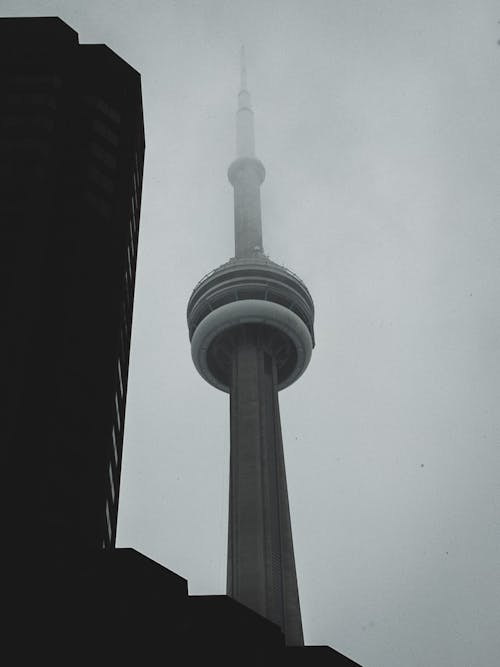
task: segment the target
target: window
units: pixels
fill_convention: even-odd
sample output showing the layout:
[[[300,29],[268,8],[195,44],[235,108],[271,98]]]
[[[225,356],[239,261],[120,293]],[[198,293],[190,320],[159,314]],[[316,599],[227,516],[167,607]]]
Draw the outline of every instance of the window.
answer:
[[[268,294],[268,300],[272,301],[273,302],[284,306],[288,308],[290,306],[291,302],[291,301],[290,297],[288,297],[284,296],[277,292],[271,291]]]
[[[115,462],[115,465],[118,466],[118,454],[116,438],[115,429],[114,425],[113,424],[112,431],[112,436],[113,450]]]
[[[119,142],[118,135],[106,126],[104,123],[97,119],[94,119],[92,125],[92,129],[98,134],[105,139],[115,147],[117,147]]]
[[[129,279],[131,283],[132,281],[132,268],[131,257],[130,246],[127,246],[128,265],[129,275]]]
[[[124,331],[124,327],[120,327],[120,335],[121,349],[122,355],[121,353],[122,358],[126,357],[127,345],[126,347],[125,340],[126,340]],[[125,317],[125,312],[124,314],[124,319]]]
[[[114,109],[107,104],[104,100],[97,98],[93,96],[84,96],[84,100],[91,106],[96,109],[97,109],[117,124],[120,123],[121,118],[119,113]]]
[[[121,431],[121,427],[120,412],[119,407],[118,396],[115,392],[115,403],[117,422],[118,426],[118,430]]]
[[[130,245],[132,257],[134,256],[134,233],[132,223],[132,218],[129,218],[130,241]]]
[[[122,375],[120,359],[118,358],[117,363],[118,369],[118,373],[120,388],[122,398],[124,394]]]
[[[18,114],[14,116],[3,116],[0,123],[2,127],[6,128],[19,129],[24,132],[34,129],[41,128],[51,132],[54,126],[54,121],[52,117],[27,115],[22,116]]]
[[[88,171],[89,178],[108,193],[110,194],[114,192],[114,184],[112,180],[101,172],[100,170],[93,166],[91,166]]]
[[[106,504],[106,520],[107,524],[108,536],[111,543],[112,537],[112,529],[110,516],[109,503],[107,499]]]
[[[47,106],[53,109],[56,109],[56,100],[53,95],[45,93],[34,93],[19,92],[15,93],[7,93],[7,103],[13,105],[23,105],[27,104],[39,106]]]
[[[116,168],[116,159],[107,151],[103,149],[100,145],[93,141],[90,141],[90,150],[91,154],[100,160],[104,164],[108,167],[113,169]]]
[[[97,211],[102,217],[107,218],[111,217],[111,206],[93,193],[88,190],[85,194],[85,198],[89,205]]]
[[[112,501],[113,503],[115,500],[115,490],[113,478],[112,467],[111,463],[109,463],[108,469],[110,484],[111,495]]]
[[[128,310],[129,304],[130,306],[130,301],[129,284],[127,271],[126,271],[124,276],[125,292],[125,298],[126,300],[124,306],[124,314],[125,320],[127,320],[127,318],[126,314]],[[127,326],[128,322],[126,321]],[[127,327],[128,330],[128,325]]]
[[[8,77],[9,82],[12,82],[17,85],[25,86],[29,85],[30,86],[45,85],[49,84],[57,88],[61,86],[61,80],[58,76],[54,75],[16,75]]]
[[[128,331],[127,310],[126,305],[123,301],[122,304],[122,326],[121,330],[122,338],[127,339],[128,335]],[[127,349],[125,345],[125,343],[123,343],[123,350]]]

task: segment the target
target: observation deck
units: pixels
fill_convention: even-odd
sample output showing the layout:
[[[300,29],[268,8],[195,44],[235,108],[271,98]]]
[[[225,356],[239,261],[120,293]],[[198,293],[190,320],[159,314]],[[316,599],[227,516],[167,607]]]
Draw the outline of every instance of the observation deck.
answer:
[[[302,375],[309,363],[314,345],[314,305],[310,294],[303,282],[292,272],[270,260],[262,253],[253,257],[233,258],[208,274],[195,287],[188,303],[187,316],[193,362],[204,379],[216,388],[229,393],[232,356],[233,334],[237,328],[252,326],[258,328],[261,336],[276,358],[279,390],[286,388]]]

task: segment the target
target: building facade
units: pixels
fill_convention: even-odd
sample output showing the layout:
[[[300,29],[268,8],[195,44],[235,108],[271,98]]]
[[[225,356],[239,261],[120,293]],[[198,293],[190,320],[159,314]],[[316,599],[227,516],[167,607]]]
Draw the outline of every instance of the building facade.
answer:
[[[142,182],[144,138],[140,74],[104,45],[79,45],[78,34],[58,18],[0,19],[0,61],[2,102],[0,110],[1,229],[5,276],[3,281],[5,318],[2,372],[7,398],[2,438],[9,471],[7,482],[9,542],[28,555],[33,546],[48,553],[111,548],[115,543]]]

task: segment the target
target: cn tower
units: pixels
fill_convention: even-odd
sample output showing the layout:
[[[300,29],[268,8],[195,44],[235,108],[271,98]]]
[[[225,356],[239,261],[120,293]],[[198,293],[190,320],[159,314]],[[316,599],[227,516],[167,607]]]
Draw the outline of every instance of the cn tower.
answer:
[[[295,274],[270,260],[263,252],[260,189],[266,175],[263,164],[255,155],[254,116],[246,83],[246,69],[242,48],[241,81],[236,118],[236,159],[229,165],[228,176],[234,190],[235,256],[203,278],[195,287],[188,303],[187,314],[192,357],[195,366],[206,382],[230,395],[230,463],[227,594],[280,626],[290,647],[304,645],[292,536],[279,409],[278,393],[296,381],[308,366],[314,345],[314,308],[312,298],[304,284]]]

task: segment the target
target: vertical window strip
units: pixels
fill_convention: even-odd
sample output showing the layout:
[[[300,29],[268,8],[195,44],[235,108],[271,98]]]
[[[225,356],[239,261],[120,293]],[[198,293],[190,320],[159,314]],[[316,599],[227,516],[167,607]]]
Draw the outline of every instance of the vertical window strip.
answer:
[[[115,499],[115,488],[114,484],[112,466],[110,461],[108,468],[108,471],[110,483],[110,487],[111,493],[112,502],[114,503]]]
[[[128,264],[129,272],[130,284],[132,281],[132,264],[131,259],[130,244],[127,248]]]
[[[129,217],[130,240],[130,244],[132,253],[132,257],[134,254],[134,232],[132,222],[132,217]]]
[[[120,412],[119,408],[118,397],[117,393],[115,393],[115,400],[116,414],[117,418],[118,430],[121,431],[121,425]]]
[[[129,336],[128,335],[128,320],[127,316],[128,310],[127,305],[125,300],[122,304],[123,325],[123,329],[125,337]]]
[[[124,311],[126,312],[128,309],[129,302],[128,287],[128,271],[126,268],[124,276],[124,288],[125,294]]]
[[[107,523],[108,535],[110,543],[111,543],[112,539],[112,529],[110,517],[109,504],[108,500],[106,500],[106,519]]]
[[[127,328],[126,324],[127,314],[127,310],[126,295],[125,293],[125,297],[122,301],[121,306],[123,327],[122,325],[123,335],[126,341],[127,338]]]
[[[125,304],[126,306],[125,311],[127,315],[127,322],[128,320],[128,314],[130,310],[131,302],[130,283],[128,279],[128,272],[126,272],[125,279],[125,287],[126,299]],[[127,325],[127,329],[129,328]]]
[[[121,327],[120,330],[121,350],[122,354],[121,355],[122,359],[127,357],[127,351],[126,340],[123,327]]]
[[[117,362],[118,370],[119,382],[121,394],[122,398],[124,395],[124,390],[122,377],[121,364],[120,359],[118,356]]]
[[[123,350],[122,359],[126,359],[128,357],[129,347],[125,347],[125,338],[124,331],[126,323],[126,321],[121,328],[120,326],[120,330],[123,342]],[[126,316],[125,310],[123,314],[124,319]]]
[[[123,304],[123,320],[122,325],[120,329],[120,333],[122,341],[122,353],[121,358],[124,359],[128,358],[128,354],[130,349],[130,340],[127,336],[127,313],[125,308]]]
[[[115,462],[115,465],[118,466],[118,454],[116,438],[115,429],[114,425],[113,424],[112,431],[112,436],[113,450]]]

